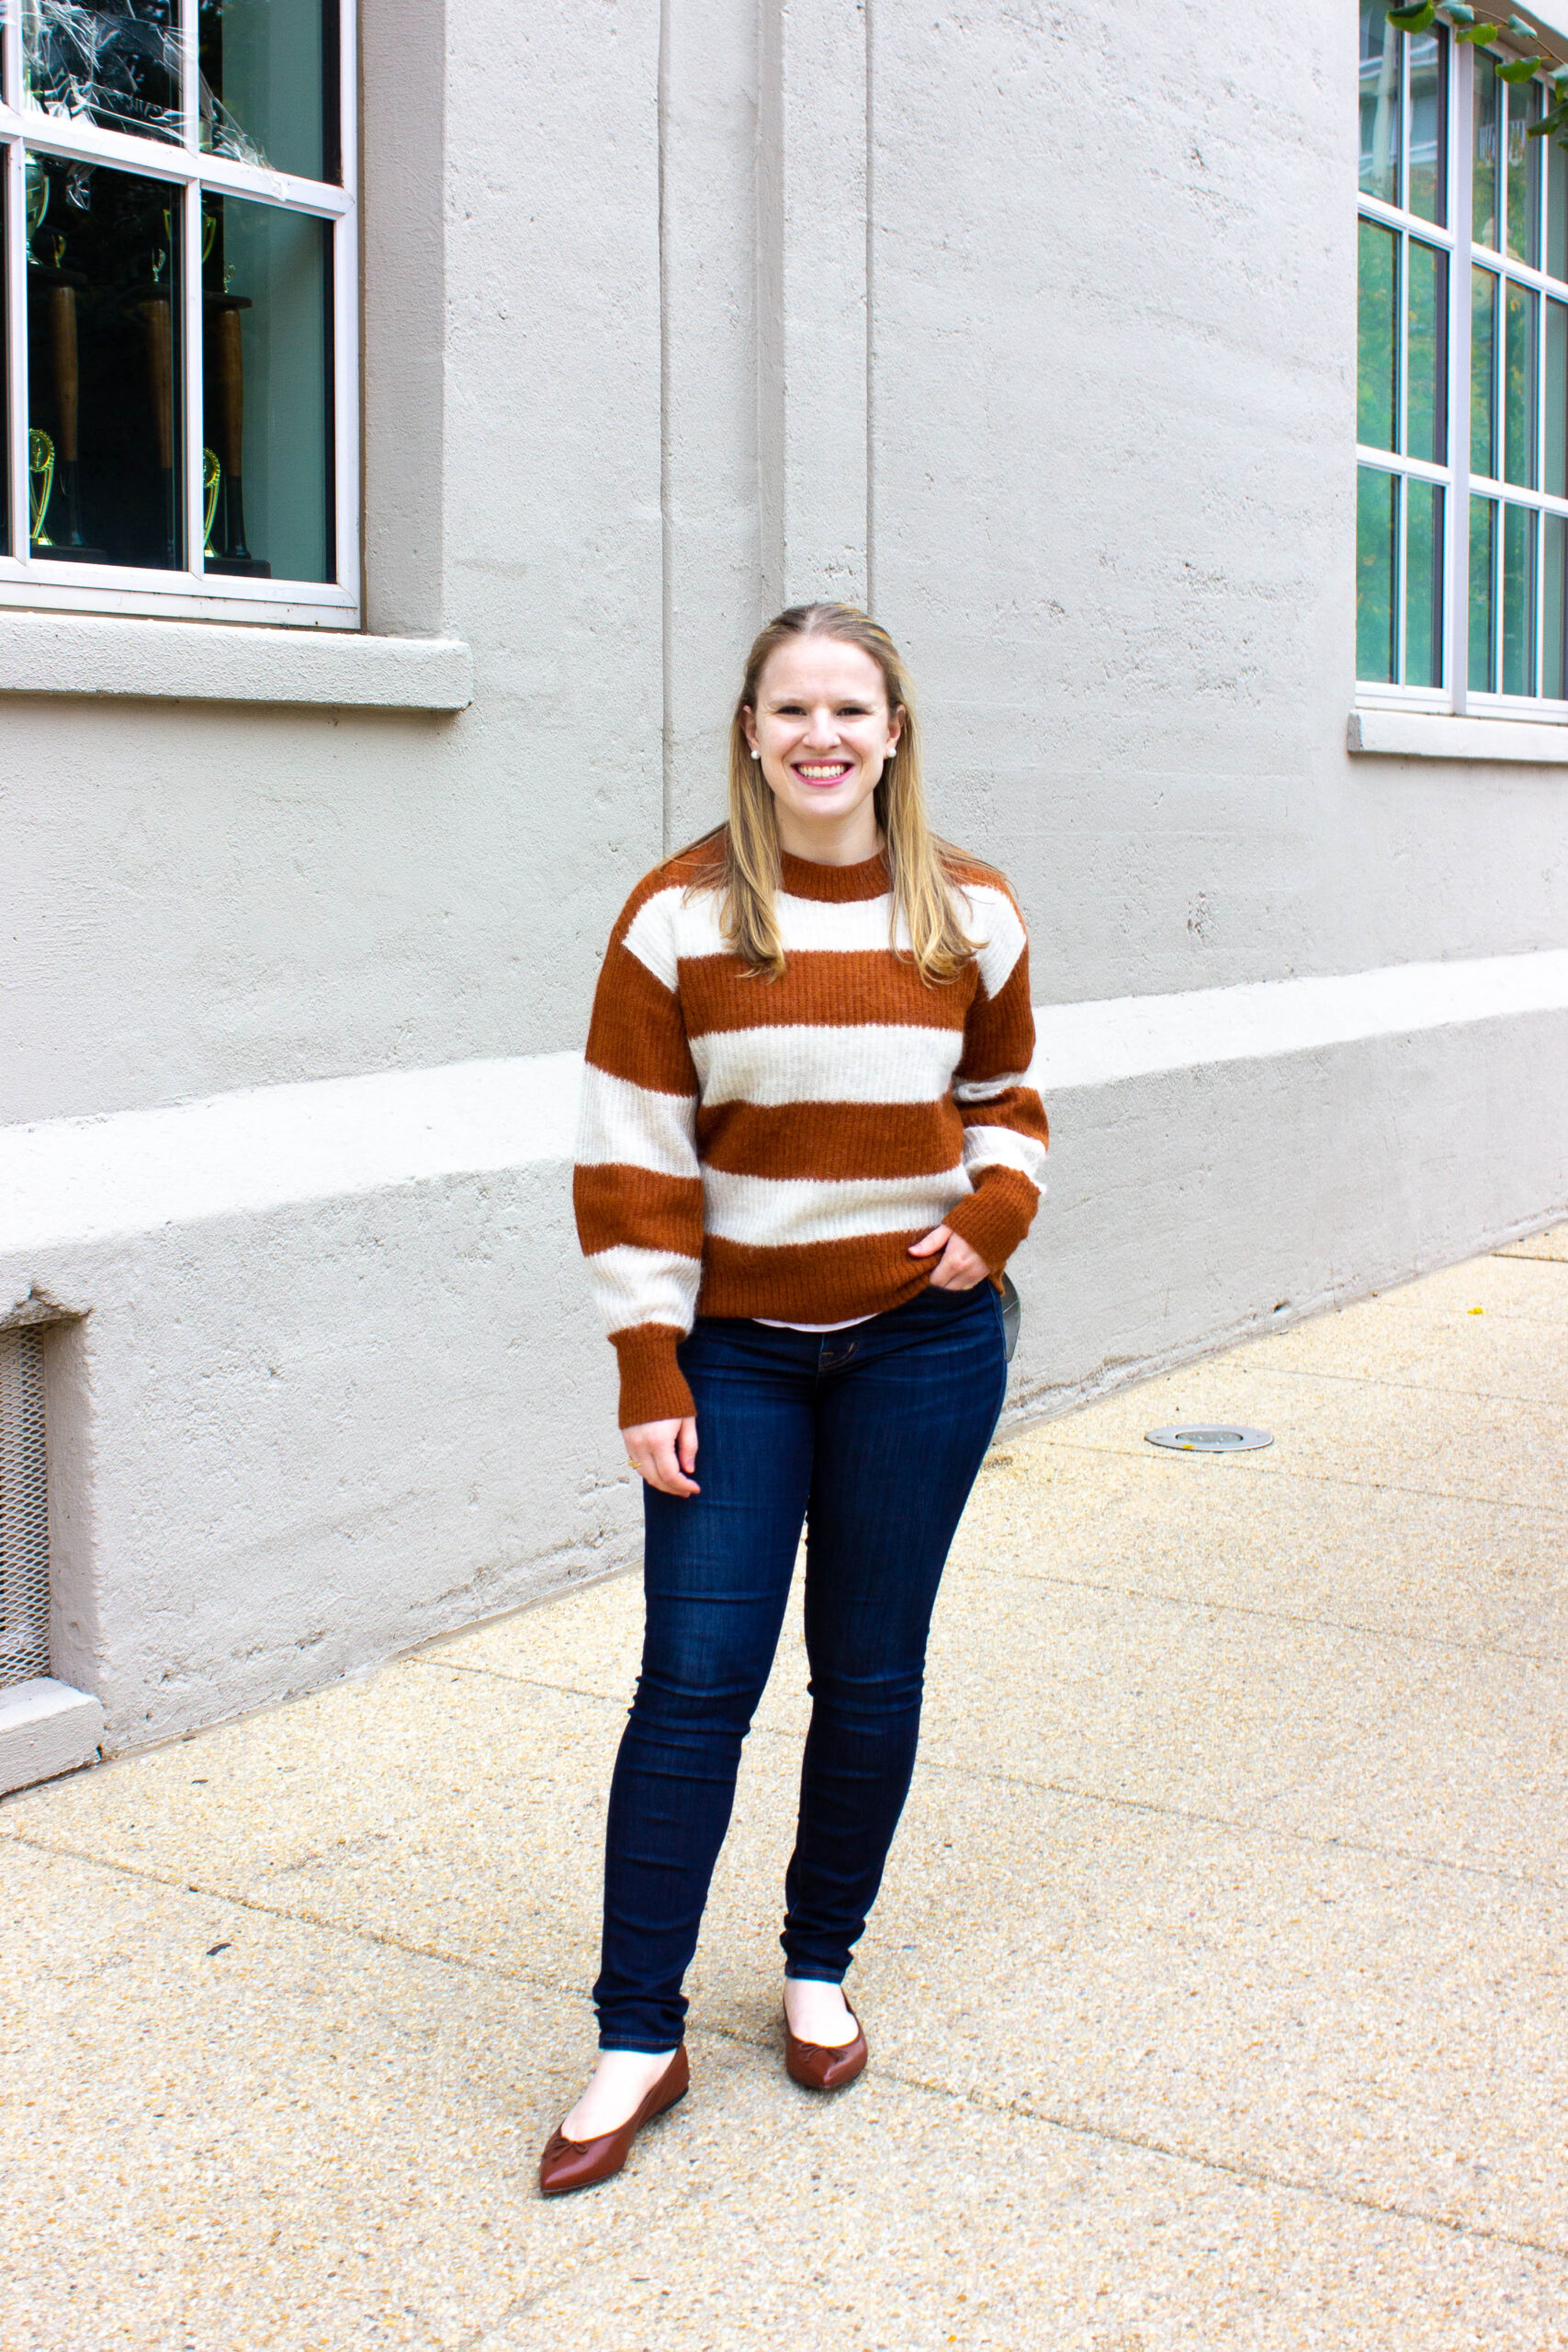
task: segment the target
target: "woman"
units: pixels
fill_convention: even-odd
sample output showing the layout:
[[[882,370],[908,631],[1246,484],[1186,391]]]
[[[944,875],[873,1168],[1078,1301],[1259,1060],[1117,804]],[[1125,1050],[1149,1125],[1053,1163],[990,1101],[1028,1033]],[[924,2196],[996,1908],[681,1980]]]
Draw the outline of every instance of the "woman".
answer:
[[[785,611],[752,647],[731,735],[729,824],[643,880],[614,929],[592,1010],[575,1193],[580,1235],[619,1363],[626,1453],[644,1481],[646,1631],[641,1675],[614,1775],[608,1817],[598,2067],[543,2154],[541,2189],[561,2194],[619,2171],[637,2128],[685,2094],[682,1985],[730,1810],[739,1750],[773,1661],[803,1522],[809,1519],[805,1621],[813,1699],[784,1928],[786,2064],[795,2082],[827,2091],[857,2077],[867,2044],[840,1987],[877,1889],[914,1765],[928,1625],[950,1541],[998,1420],[1006,1380],[998,1272],[1028,1228],[1042,1188],[1046,1120],[1027,1079],[1033,1044],[1023,922],[999,876],[933,842],[927,827],[910,689],[886,633],[852,608],[822,603]]]

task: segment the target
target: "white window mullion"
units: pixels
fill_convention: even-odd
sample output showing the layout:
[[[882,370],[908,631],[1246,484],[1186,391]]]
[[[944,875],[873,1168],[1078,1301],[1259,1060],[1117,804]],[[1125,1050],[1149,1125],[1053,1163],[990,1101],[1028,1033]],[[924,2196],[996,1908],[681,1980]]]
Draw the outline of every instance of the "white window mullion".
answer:
[[[184,228],[181,286],[180,444],[183,460],[182,514],[184,525],[184,569],[196,577],[201,575],[205,496],[203,475],[203,311],[201,258],[202,212],[200,182],[191,182],[182,193]]]
[[[361,595],[360,491],[358,459],[360,435],[358,259],[356,105],[357,67],[355,0],[339,0],[339,153],[342,188],[350,209],[333,224],[332,238],[335,579],[358,600]]]
[[[1450,219],[1452,234],[1450,325],[1450,393],[1448,412],[1451,479],[1448,533],[1450,596],[1448,656],[1451,710],[1461,717],[1467,707],[1468,669],[1471,418],[1470,412],[1473,112],[1473,48],[1450,40]]]
[[[20,0],[10,0],[10,5],[5,7],[0,24],[0,65],[3,71],[0,85],[6,106],[19,114],[23,105],[21,15]]]
[[[14,558],[25,562],[29,554],[28,396],[28,386],[26,184],[25,153],[19,141],[11,141],[5,150],[6,198],[3,287],[6,310],[7,368],[4,396],[9,417],[6,494],[9,546]],[[11,26],[6,27],[6,45],[10,47]]]
[[[358,75],[356,35],[357,0],[339,0],[339,125],[341,185],[345,199],[352,204],[356,200],[358,190],[357,106],[355,100]]]
[[[198,6],[198,0],[179,0],[179,16],[183,61],[181,82],[182,140],[186,150],[194,156],[199,149]]]

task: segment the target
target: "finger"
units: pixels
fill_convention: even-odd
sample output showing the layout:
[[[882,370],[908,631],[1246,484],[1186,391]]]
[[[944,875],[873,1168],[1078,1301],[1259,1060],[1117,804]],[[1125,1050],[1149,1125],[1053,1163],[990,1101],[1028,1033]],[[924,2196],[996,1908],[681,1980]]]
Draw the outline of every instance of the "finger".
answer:
[[[983,1277],[986,1270],[976,1253],[957,1236],[950,1238],[942,1259],[931,1276],[933,1285],[954,1291],[965,1291],[976,1286]]]
[[[914,1244],[909,1246],[908,1254],[919,1257],[930,1255],[944,1247],[953,1238],[945,1225],[939,1225]]]
[[[685,1476],[678,1460],[675,1431],[660,1439],[654,1451],[653,1465],[649,1475],[652,1482],[662,1491],[677,1497],[690,1496],[699,1491],[694,1483]]]
[[[695,1466],[698,1449],[698,1435],[695,1418],[688,1415],[681,1422],[676,1449],[679,1466],[689,1477]]]

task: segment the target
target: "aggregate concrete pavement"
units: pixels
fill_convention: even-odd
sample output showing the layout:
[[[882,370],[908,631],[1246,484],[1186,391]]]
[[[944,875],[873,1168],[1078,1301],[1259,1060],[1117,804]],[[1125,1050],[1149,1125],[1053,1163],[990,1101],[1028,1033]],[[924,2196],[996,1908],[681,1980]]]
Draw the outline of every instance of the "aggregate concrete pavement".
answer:
[[[874,2050],[862,2084],[824,2102],[783,2075],[775,1936],[806,1701],[796,1620],[753,1733],[692,1985],[692,2097],[640,2139],[617,2182],[547,2206],[534,2194],[536,2154],[588,2064],[603,1799],[637,1660],[638,1592],[623,1577],[433,1645],[361,1681],[9,1798],[0,1807],[6,2003],[4,2352],[312,2352],[379,2346],[477,2352],[1042,2347],[1042,2352],[1163,2352],[1167,2346],[1534,2352],[1568,2345],[1568,1227],[1249,1345],[998,1443],[963,1526],[937,1614],[921,1763],[886,1885],[852,1983]],[[1156,1453],[1143,1432],[1179,1418],[1263,1424],[1272,1448],[1219,1460]]]

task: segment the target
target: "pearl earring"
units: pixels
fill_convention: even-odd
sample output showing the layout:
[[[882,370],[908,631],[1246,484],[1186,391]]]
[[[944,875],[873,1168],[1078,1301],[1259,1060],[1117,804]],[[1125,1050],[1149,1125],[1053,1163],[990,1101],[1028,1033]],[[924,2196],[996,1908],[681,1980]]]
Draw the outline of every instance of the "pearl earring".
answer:
[[[761,754],[758,747],[753,746],[750,750],[750,756],[753,761],[760,761]]]

